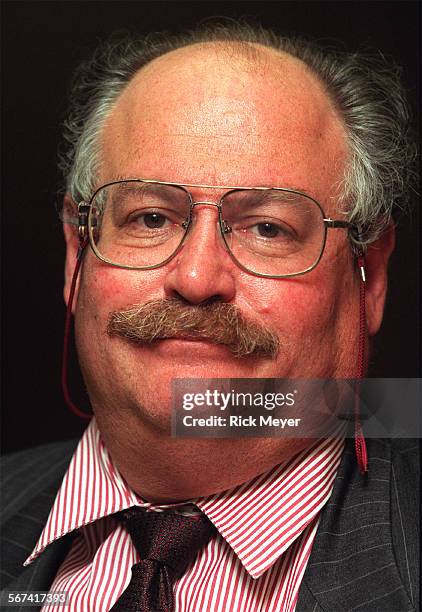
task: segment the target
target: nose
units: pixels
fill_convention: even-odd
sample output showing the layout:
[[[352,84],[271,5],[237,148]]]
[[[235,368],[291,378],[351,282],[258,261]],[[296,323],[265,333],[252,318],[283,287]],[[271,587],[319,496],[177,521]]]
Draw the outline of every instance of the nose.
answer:
[[[222,239],[218,223],[218,208],[214,205],[201,205],[193,208],[193,216],[191,226],[181,250],[169,264],[164,286],[166,297],[180,297],[193,304],[200,304],[207,301],[216,300],[230,302],[235,297],[235,283],[236,267],[227,250]]]

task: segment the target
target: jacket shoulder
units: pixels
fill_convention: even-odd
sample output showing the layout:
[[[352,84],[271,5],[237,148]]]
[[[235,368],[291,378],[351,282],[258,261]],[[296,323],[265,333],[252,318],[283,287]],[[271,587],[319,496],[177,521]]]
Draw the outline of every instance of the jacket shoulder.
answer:
[[[21,508],[27,505],[31,499],[57,483],[58,488],[79,440],[75,440],[53,443],[11,453],[3,456],[0,460],[0,495],[2,500],[1,523],[8,521],[11,516]]]

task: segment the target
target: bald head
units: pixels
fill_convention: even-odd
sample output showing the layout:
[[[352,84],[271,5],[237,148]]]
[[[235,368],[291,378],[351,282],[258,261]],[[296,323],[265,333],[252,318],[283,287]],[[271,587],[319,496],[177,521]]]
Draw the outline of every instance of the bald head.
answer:
[[[346,152],[346,143],[342,123],[323,87],[302,61],[260,45],[230,44],[216,42],[197,44],[175,50],[156,59],[138,71],[121,95],[109,117],[104,130],[104,155],[101,180],[105,181],[120,175],[124,166],[126,176],[139,176],[183,182],[198,182],[207,184],[254,185],[272,184],[303,188],[320,197],[327,177],[334,191],[341,180]],[[296,172],[299,165],[307,172]],[[326,154],[321,165],[321,150]]]

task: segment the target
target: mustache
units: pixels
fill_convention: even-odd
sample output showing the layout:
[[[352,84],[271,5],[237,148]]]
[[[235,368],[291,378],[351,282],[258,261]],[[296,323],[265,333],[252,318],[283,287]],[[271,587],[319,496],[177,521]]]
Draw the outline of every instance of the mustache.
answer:
[[[139,345],[148,345],[158,340],[176,338],[210,341],[218,345],[225,345],[237,358],[256,357],[274,359],[279,351],[279,339],[277,334],[258,323],[249,320],[232,304],[216,301],[199,305],[192,305],[173,298],[152,300],[142,304],[135,304],[124,310],[114,311],[110,316],[106,332],[111,336],[117,336]]]

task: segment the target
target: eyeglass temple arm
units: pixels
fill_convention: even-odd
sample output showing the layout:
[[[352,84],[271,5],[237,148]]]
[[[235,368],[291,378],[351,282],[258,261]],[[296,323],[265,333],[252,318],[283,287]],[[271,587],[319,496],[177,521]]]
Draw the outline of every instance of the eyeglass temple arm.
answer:
[[[354,230],[357,238],[361,240],[362,229],[354,224],[347,221],[341,220],[334,220],[330,218],[324,218],[323,220],[327,228],[331,228],[335,229],[340,228],[344,228]],[[364,251],[360,245],[357,257],[358,265],[362,282],[365,283],[366,281],[365,264],[365,260]]]
[[[84,242],[87,237],[88,222],[88,218],[90,210],[90,205],[85,203],[86,202],[81,202],[78,206],[78,229],[79,237],[81,244]]]
[[[324,218],[323,221],[327,228],[352,228],[353,224],[347,221],[341,220],[336,220],[329,218]]]

